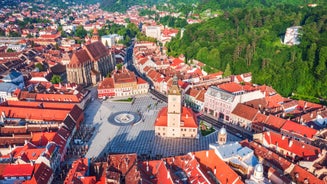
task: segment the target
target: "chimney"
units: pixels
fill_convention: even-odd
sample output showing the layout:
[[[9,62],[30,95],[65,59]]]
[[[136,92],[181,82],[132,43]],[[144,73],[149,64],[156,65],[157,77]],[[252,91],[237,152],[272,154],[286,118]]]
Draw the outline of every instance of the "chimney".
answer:
[[[216,165],[214,168],[214,175],[216,175]]]
[[[208,159],[209,155],[209,151],[206,151],[206,156]]]
[[[289,140],[289,147],[292,147],[293,141],[294,140]]]
[[[167,171],[167,179],[170,179],[170,173],[171,172]]]
[[[146,161],[146,171],[149,172],[149,161]]]

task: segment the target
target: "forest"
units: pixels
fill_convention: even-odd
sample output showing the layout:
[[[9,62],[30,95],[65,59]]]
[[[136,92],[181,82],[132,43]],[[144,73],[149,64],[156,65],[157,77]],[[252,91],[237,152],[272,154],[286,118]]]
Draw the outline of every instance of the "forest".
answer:
[[[210,19],[202,23],[189,25],[185,27],[185,31],[181,39],[179,35],[169,43],[167,44],[168,50],[170,55],[177,56],[183,53],[187,59],[197,59],[216,69],[224,71],[227,69],[236,74],[252,71],[254,83],[272,85],[281,95],[288,96],[294,94],[313,96],[326,99],[327,95],[327,71],[326,67],[327,61],[327,11],[326,6],[318,6],[314,8],[292,4],[276,4],[273,6],[246,6],[242,8],[234,8],[226,11],[219,17]],[[301,33],[301,44],[294,46],[287,46],[282,44],[286,29],[292,26],[302,26]],[[197,8],[204,8],[200,6]]]

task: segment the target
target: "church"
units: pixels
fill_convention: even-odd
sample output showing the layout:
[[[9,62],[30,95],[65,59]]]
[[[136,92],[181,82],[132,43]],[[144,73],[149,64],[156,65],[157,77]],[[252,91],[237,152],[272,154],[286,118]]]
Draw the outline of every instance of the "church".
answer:
[[[168,92],[168,106],[161,109],[155,122],[155,135],[163,137],[180,138],[196,138],[198,134],[198,126],[196,117],[192,109],[188,108],[182,106],[182,95],[178,85],[178,79],[176,75],[173,78],[173,83],[171,87]]]
[[[72,83],[84,84],[86,85],[95,84],[103,78],[107,76],[107,74],[113,70],[115,66],[115,59],[114,55],[111,51],[106,48],[100,40],[97,29],[94,29],[92,39],[86,39],[86,44],[80,49],[74,52],[70,58],[70,62],[66,66],[67,80]]]

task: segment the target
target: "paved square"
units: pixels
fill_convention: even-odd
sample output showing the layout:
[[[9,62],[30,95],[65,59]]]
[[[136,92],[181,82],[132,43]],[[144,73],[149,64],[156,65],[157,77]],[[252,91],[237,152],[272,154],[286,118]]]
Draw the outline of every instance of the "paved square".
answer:
[[[144,154],[153,156],[160,155],[164,157],[176,155],[185,154],[189,152],[209,149],[209,143],[214,143],[217,139],[217,131],[209,135],[204,137],[200,135],[198,139],[190,139],[162,138],[154,135],[154,123],[158,113],[161,108],[167,105],[165,102],[159,102],[149,94],[149,95],[136,96],[135,103],[121,102],[110,100],[104,101],[102,102],[97,99],[91,102],[85,111],[85,124],[95,126],[95,133],[89,142],[89,149],[86,155],[87,158],[97,157],[102,155],[104,153],[136,153],[140,155]],[[123,126],[116,125],[109,122],[108,121],[109,116],[113,113],[119,112],[124,111],[141,112],[142,116],[142,120],[138,123],[133,125]],[[230,134],[227,139],[230,141],[238,140],[240,139]]]

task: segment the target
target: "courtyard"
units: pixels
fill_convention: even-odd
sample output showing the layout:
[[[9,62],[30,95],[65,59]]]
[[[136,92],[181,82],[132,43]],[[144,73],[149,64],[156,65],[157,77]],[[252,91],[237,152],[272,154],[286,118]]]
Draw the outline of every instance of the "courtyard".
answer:
[[[164,157],[176,155],[185,154],[189,152],[209,149],[209,143],[216,143],[218,129],[214,132],[206,136],[199,135],[199,139],[184,139],[162,138],[154,135],[154,123],[158,113],[161,108],[167,105],[166,103],[156,99],[156,98],[149,94],[147,95],[136,96],[133,102],[125,102],[109,99],[104,101],[96,99],[90,103],[85,112],[85,125],[95,127],[94,134],[88,142],[88,151],[85,156],[88,158],[96,158],[109,153],[136,153],[139,155],[146,155],[152,157],[160,156]],[[228,135],[228,141],[237,141],[240,139],[232,135]]]

